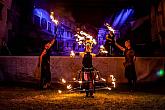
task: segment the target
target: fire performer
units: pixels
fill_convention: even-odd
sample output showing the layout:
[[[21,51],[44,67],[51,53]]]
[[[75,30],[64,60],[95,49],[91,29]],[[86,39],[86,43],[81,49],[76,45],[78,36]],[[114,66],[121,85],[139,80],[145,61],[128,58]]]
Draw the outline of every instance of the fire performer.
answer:
[[[92,71],[93,71],[92,59],[91,50],[91,44],[90,43],[86,43],[86,54],[84,55],[82,63],[83,65],[82,72],[83,70],[83,81],[85,81],[85,88],[86,92],[86,96],[87,98],[90,92],[90,97],[92,97],[93,99],[94,95],[93,97],[94,89],[94,75]]]
[[[125,43],[125,47],[127,48],[125,48],[121,46],[117,43],[114,44],[118,47],[118,48],[124,52],[125,58],[125,62],[123,64],[125,68],[125,77],[127,78],[128,82],[129,88],[131,91],[135,90],[135,87],[137,78],[135,68],[135,61],[136,59],[135,54],[131,46],[130,40],[126,40]]]
[[[114,31],[109,31],[109,32],[106,36],[106,41],[104,46],[107,52],[108,52],[108,56],[112,55],[113,54],[113,50],[111,49],[115,46],[113,44],[115,43],[113,42],[115,37],[114,33],[112,32]]]
[[[50,64],[50,49],[54,43],[55,41],[55,39],[51,40],[53,41],[47,42],[42,43],[44,44],[42,53],[41,54],[39,58],[38,68],[39,66],[41,69],[40,84],[41,89],[48,89],[46,88],[51,87],[51,79]]]

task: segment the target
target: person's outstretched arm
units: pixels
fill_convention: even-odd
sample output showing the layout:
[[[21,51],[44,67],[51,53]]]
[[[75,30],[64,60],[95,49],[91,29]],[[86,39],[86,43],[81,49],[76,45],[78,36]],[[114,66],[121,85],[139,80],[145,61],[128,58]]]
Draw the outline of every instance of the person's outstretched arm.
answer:
[[[117,43],[115,41],[115,44],[120,50],[125,51],[125,48],[121,46]]]

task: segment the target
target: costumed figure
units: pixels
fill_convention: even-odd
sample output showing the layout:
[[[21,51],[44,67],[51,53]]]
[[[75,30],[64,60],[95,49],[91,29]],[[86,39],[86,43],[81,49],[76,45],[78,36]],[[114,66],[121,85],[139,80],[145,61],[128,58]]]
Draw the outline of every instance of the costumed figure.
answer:
[[[39,57],[38,67],[40,70],[40,88],[42,89],[46,89],[50,87],[51,87],[51,79],[50,64],[50,49],[54,43],[55,41],[55,39],[51,40],[53,41],[46,42],[48,41],[43,42],[43,46],[44,44],[43,49],[41,55]]]
[[[84,83],[86,94],[86,96],[87,98],[90,92],[90,97],[95,97],[93,96],[94,90],[94,75],[92,71],[93,71],[92,59],[91,50],[91,44],[87,42],[86,45],[86,52],[83,58],[82,65],[83,63],[82,73],[83,71],[83,77],[82,80],[86,83]]]
[[[113,32],[114,31],[109,31],[109,32],[106,36],[106,41],[104,45],[106,51],[108,52],[108,56],[112,55],[113,53],[114,44],[113,46],[114,42],[113,43],[115,36]]]
[[[116,43],[115,44],[116,46],[124,52],[125,58],[125,62],[123,63],[125,68],[125,77],[127,78],[129,86],[129,88],[131,91],[135,90],[136,82],[137,78],[135,68],[135,61],[136,59],[135,54],[131,46],[130,40],[126,40],[128,41],[125,41],[125,46],[126,48],[123,47]]]

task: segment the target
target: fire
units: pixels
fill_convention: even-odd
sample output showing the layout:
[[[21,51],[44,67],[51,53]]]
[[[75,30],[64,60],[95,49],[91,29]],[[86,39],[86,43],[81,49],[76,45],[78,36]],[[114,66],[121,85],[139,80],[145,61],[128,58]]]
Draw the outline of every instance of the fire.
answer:
[[[51,12],[51,13],[50,17],[53,22],[57,25],[58,24],[58,20],[54,19],[54,12]]]
[[[99,78],[97,74],[96,76],[97,80]]]
[[[82,84],[82,81],[77,81],[81,84]]]
[[[108,51],[106,51],[104,46],[102,44],[100,47],[100,53],[108,53]]]
[[[111,90],[111,88],[109,87],[106,88],[109,90]]]
[[[114,75],[110,75],[112,82],[114,89],[116,86],[116,82],[115,84],[116,79],[115,79]]]
[[[75,54],[73,50],[72,50],[70,54],[70,57],[75,57]]]
[[[106,81],[106,79],[102,78],[101,79],[102,81]]]
[[[60,90],[58,90],[58,93],[61,94],[63,92]]]
[[[62,78],[62,83],[66,83],[66,80]]]
[[[107,23],[105,25],[108,29],[109,30],[113,32],[114,34],[115,30]]]
[[[68,86],[67,84],[67,89],[71,89],[72,87],[70,83]]]
[[[75,35],[77,38],[76,40],[80,46],[81,44],[85,45],[87,40],[88,38],[89,40],[88,41],[92,43],[90,44],[97,44],[96,40],[93,38],[94,37],[90,35],[85,32],[81,31]]]
[[[115,82],[112,82],[114,89],[116,86]]]
[[[73,78],[74,82],[76,79],[77,78]]]

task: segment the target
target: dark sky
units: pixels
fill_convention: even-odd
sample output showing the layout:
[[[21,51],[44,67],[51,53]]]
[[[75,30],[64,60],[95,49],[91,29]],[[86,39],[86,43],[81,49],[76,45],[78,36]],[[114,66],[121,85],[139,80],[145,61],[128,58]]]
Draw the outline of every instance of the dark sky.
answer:
[[[119,10],[123,8],[130,7],[131,7],[135,8],[137,16],[140,16],[144,14],[148,13],[149,7],[149,1],[151,0],[50,0],[52,3],[55,2],[55,5],[59,5],[65,8],[66,10],[71,12],[73,16],[76,21],[77,22],[85,24],[90,24],[96,27],[100,27],[103,23],[106,17],[108,17],[117,12],[117,10]]]

